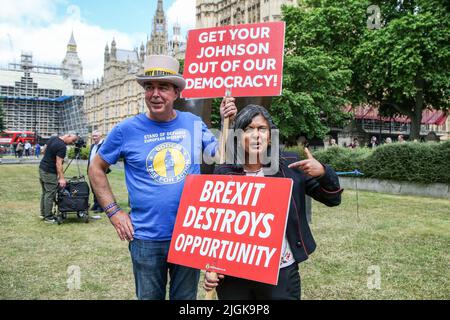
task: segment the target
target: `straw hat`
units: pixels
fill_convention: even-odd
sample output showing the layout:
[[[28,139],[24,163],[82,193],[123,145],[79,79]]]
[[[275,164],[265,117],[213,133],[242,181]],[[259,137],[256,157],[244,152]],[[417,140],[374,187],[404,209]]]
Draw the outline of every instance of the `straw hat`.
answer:
[[[179,74],[180,65],[177,59],[169,56],[159,55],[152,55],[147,57],[144,62],[144,75],[140,75],[136,77],[137,82],[144,88],[151,81],[161,81],[170,83],[178,87],[180,91],[183,91],[186,86],[186,82],[182,75]]]

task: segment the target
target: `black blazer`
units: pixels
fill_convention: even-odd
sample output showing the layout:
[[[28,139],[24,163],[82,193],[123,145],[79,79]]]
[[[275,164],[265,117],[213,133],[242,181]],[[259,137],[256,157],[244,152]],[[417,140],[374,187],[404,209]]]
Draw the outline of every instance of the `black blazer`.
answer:
[[[284,157],[280,159],[280,167],[278,173],[272,177],[281,177],[293,179],[293,185],[291,203],[289,211],[288,222],[286,230],[287,239],[291,248],[292,252],[297,263],[305,261],[316,250],[316,244],[308,224],[305,205],[305,194],[330,207],[337,206],[341,203],[341,194],[343,191],[340,186],[338,177],[332,168],[324,165],[326,172],[324,176],[319,179],[308,176],[300,170],[288,168],[288,165],[297,161],[296,157]],[[246,175],[242,166],[230,165],[221,165],[216,168],[215,174],[226,175]]]
[[[90,161],[91,155],[93,151],[93,146],[95,145],[91,145],[90,148],[89,157],[88,155],[88,160],[87,171],[89,171]],[[97,154],[104,142],[104,139],[99,145],[96,151],[96,155]],[[112,171],[108,168],[107,172],[105,173],[108,174]]]

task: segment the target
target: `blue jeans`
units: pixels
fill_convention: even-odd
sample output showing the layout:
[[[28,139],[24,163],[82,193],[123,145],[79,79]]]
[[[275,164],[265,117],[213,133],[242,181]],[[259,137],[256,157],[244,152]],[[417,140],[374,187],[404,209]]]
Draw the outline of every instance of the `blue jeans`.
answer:
[[[170,293],[169,291],[170,300],[196,300],[200,271],[195,269],[168,263],[167,259],[170,246],[170,241],[159,242],[153,241],[147,241],[135,239],[129,245],[133,266],[133,270],[135,279],[136,295],[139,300],[165,300],[168,272],[170,277]]]

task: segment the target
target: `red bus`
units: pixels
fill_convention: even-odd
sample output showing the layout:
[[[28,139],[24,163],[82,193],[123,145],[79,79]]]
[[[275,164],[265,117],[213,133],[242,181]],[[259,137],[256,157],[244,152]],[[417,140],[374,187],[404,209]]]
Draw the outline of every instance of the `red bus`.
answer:
[[[36,136],[34,132],[28,131],[5,131],[0,133],[0,145],[9,145],[16,144],[20,142],[24,144],[28,141],[32,145],[36,144]]]

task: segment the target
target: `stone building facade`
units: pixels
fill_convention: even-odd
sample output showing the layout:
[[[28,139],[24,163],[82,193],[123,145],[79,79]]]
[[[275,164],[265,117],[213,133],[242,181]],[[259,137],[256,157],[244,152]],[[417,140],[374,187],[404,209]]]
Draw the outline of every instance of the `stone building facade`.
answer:
[[[84,110],[87,116],[89,131],[98,130],[106,134],[118,123],[129,117],[145,112],[144,92],[135,79],[136,75],[143,73],[143,63],[146,56],[156,54],[171,55],[179,59],[184,59],[185,43],[181,35],[180,26],[175,23],[172,38],[169,42],[166,16],[163,7],[163,0],[158,0],[157,8],[152,23],[152,31],[146,44],[132,50],[119,49],[115,40],[112,41],[111,46],[107,45],[104,54],[104,74],[102,78],[95,81],[89,85],[85,92]]]
[[[206,28],[227,25],[232,25],[262,22],[279,21],[281,20],[281,8],[283,4],[290,5],[294,5],[298,2],[295,0],[196,0],[196,28]]]

